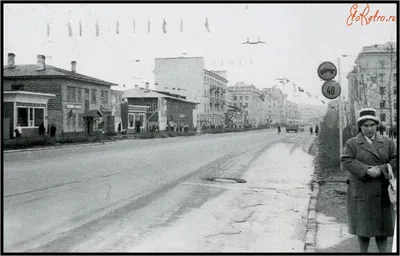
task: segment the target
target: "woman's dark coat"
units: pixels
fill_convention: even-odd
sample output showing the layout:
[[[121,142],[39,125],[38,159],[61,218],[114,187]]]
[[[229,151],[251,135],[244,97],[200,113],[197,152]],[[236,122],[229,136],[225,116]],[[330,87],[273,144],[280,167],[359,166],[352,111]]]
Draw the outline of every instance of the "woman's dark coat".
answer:
[[[397,176],[397,155],[395,145],[393,141],[387,137],[382,136],[376,133],[375,138],[371,146],[360,132],[357,136],[350,139],[346,142],[343,153],[341,157],[341,162],[345,170],[349,171],[348,201],[349,233],[360,236],[368,237],[385,236],[392,236],[394,231],[394,216],[392,204],[390,202],[387,189],[389,177],[386,163],[390,163],[395,176]],[[368,166],[378,166],[384,174],[374,178],[370,177],[367,173]]]

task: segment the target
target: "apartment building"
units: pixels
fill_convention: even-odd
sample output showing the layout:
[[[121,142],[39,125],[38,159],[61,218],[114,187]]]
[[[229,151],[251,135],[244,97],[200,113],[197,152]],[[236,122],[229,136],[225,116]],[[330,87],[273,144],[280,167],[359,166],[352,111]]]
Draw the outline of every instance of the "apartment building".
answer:
[[[375,109],[379,112],[380,119],[383,125],[392,125],[397,124],[397,90],[398,86],[396,62],[397,54],[396,43],[390,42],[385,44],[379,45],[366,46],[358,56],[355,62],[356,66],[347,76],[349,88],[350,109],[352,118],[356,117],[359,110],[364,107],[370,107]]]
[[[266,119],[265,110],[264,106],[265,98],[264,94],[257,88],[253,85],[248,85],[242,82],[238,82],[233,86],[229,86],[228,88],[231,99],[230,100],[233,104],[234,107],[238,107],[244,110],[247,117],[247,125],[250,125],[254,127],[267,124],[268,120]]]
[[[224,124],[225,120],[226,96],[227,82],[227,72],[223,70],[215,71],[205,69],[204,57],[180,57],[178,58],[155,58],[155,86],[157,91],[164,91],[172,93],[176,93],[186,97],[187,100],[194,101],[199,103],[193,113],[193,125],[199,127],[214,125],[216,126]]]

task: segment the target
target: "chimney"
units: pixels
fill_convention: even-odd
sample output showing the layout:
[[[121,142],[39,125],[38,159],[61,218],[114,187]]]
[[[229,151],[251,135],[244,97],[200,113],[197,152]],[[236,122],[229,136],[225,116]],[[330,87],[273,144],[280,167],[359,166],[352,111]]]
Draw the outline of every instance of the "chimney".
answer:
[[[45,58],[45,56],[43,55],[39,55],[41,54],[37,55],[37,59],[36,70],[39,71],[46,69]]]
[[[146,82],[145,84],[145,88],[148,89],[149,89],[149,82]]]
[[[8,68],[14,68],[15,66],[15,54],[13,53],[8,53]]]
[[[75,73],[76,73],[76,66],[77,62],[75,61],[71,61],[71,71]]]

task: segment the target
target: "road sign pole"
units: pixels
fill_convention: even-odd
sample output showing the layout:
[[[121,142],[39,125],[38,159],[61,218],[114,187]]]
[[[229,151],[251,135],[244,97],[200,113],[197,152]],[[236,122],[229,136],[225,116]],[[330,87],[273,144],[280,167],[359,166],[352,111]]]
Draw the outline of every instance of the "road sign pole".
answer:
[[[343,119],[343,106],[342,97],[342,93],[340,93],[339,98],[339,136],[340,157],[342,156],[343,146]],[[339,85],[341,84],[341,80],[340,65],[340,56],[338,59],[338,81]]]

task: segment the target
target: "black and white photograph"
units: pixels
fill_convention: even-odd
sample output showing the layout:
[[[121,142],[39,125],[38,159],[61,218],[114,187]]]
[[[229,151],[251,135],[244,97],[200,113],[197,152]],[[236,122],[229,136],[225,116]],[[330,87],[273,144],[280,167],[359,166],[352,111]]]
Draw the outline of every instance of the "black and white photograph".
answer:
[[[398,19],[399,1],[373,2],[172,2],[32,2],[2,1],[3,28],[2,113],[2,254],[55,253],[120,253],[129,254],[152,253],[277,253],[319,254],[326,253],[398,253],[398,104]]]

